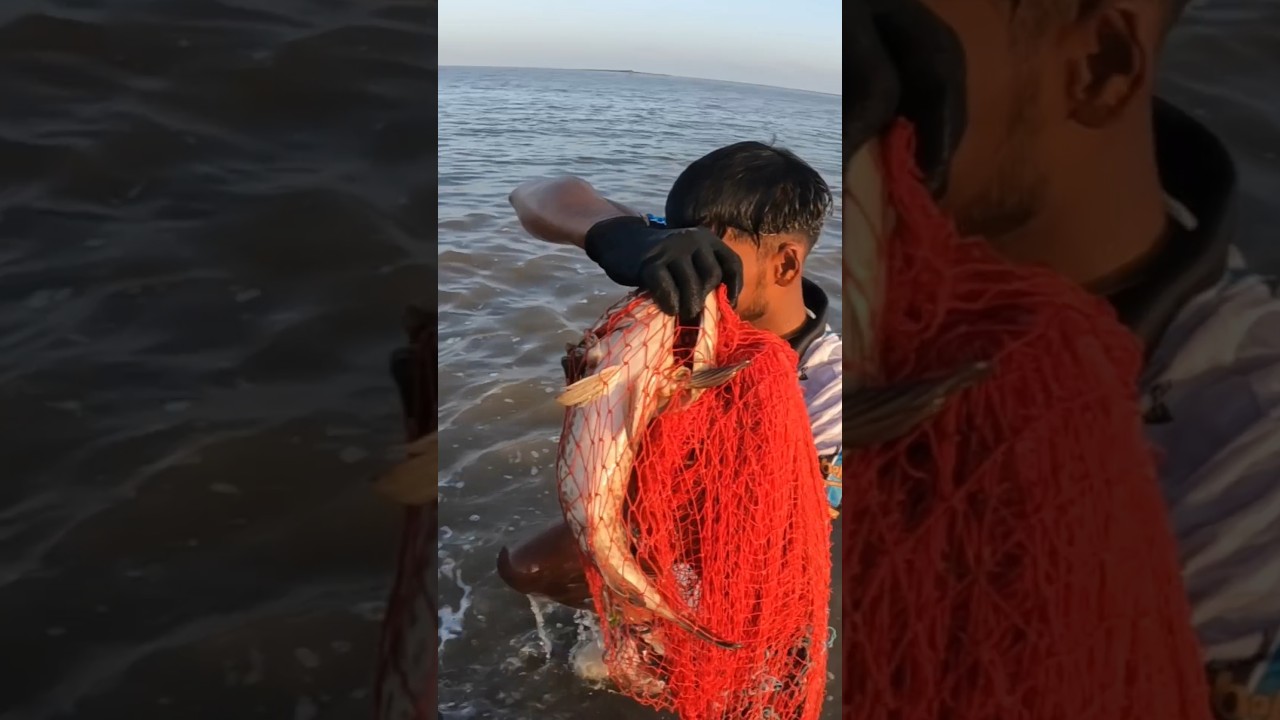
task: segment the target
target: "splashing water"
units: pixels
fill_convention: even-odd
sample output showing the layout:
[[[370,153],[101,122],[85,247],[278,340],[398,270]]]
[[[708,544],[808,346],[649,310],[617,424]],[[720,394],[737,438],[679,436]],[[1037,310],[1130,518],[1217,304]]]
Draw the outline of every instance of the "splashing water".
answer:
[[[552,657],[553,646],[546,622],[546,613],[553,605],[553,601],[547,598],[529,594],[530,605],[535,619],[537,635],[542,645],[546,659],[550,661]]]
[[[463,581],[461,571],[456,560],[444,552],[440,552],[438,574],[441,580],[452,582],[462,591],[456,611],[451,605],[441,603],[438,612],[439,623],[438,636],[438,652],[443,653],[446,643],[450,640],[460,637],[463,633],[463,622],[466,614],[471,605],[472,587]],[[452,536],[452,531],[446,527],[442,527],[443,540]]]
[[[580,610],[575,612],[574,620],[577,631],[577,641],[569,653],[570,664],[576,676],[588,682],[604,682],[608,677],[608,670],[604,660],[604,650],[597,617],[593,612]]]

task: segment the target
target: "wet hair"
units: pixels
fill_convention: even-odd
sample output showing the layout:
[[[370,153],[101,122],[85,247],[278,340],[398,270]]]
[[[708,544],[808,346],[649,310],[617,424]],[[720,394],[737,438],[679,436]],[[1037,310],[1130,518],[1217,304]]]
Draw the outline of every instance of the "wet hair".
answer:
[[[746,235],[760,248],[763,235],[799,234],[807,241],[806,250],[814,246],[833,207],[832,194],[826,182],[817,171],[789,150],[753,141],[737,143],[715,150],[690,164],[675,181],[667,197],[665,211],[667,224],[672,227],[706,226],[723,238],[731,229]]]

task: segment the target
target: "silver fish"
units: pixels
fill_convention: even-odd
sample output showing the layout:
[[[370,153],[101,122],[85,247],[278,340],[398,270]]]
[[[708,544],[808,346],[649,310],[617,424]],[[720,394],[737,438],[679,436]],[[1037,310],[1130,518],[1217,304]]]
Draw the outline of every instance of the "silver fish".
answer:
[[[886,385],[882,381],[881,338],[877,335],[884,299],[889,237],[897,220],[884,185],[882,143],[874,139],[856,151],[845,166],[843,179],[842,266],[844,409],[851,410],[844,424],[844,446],[854,448],[867,447],[900,438],[934,417],[951,397],[990,376],[993,365],[983,361],[964,363],[948,375]]]
[[[888,205],[880,167],[882,161],[880,141],[873,140],[858,150],[845,166],[843,182],[842,259],[842,281],[844,376],[856,386],[875,381],[879,373],[878,340],[875,334],[884,291],[886,240],[894,221],[892,208]]]
[[[648,300],[626,305],[601,323],[611,330],[605,334],[589,333],[585,349],[586,376],[566,388],[557,400],[567,408],[565,426],[560,442],[557,470],[562,508],[585,556],[597,567],[607,588],[614,594],[644,608],[704,640],[726,648],[740,647],[691,621],[688,611],[673,607],[642,568],[633,552],[623,507],[640,438],[652,420],[667,407],[672,397],[687,390],[692,403],[703,390],[729,382],[746,364],[721,367],[714,365],[720,308],[713,293],[704,304],[690,368],[678,367],[675,359],[676,323]]]

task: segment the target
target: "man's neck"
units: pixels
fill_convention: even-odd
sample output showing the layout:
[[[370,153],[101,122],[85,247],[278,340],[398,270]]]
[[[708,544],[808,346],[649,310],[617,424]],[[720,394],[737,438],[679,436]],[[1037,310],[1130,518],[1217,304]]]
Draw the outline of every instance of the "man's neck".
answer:
[[[1167,204],[1161,184],[1155,156],[1154,139],[1147,132],[1141,142],[1106,152],[1092,153],[1103,162],[1091,172],[1075,173],[1075,183],[1057,184],[1054,197],[1047,198],[1036,219],[1014,233],[993,240],[1000,253],[1015,261],[1046,265],[1079,284],[1099,292],[1106,292],[1120,284],[1159,249],[1168,224]]]
[[[789,288],[785,296],[770,303],[770,311],[756,321],[752,323],[756,328],[773,333],[785,339],[789,339],[802,328],[808,317],[801,284],[797,282],[794,287]]]

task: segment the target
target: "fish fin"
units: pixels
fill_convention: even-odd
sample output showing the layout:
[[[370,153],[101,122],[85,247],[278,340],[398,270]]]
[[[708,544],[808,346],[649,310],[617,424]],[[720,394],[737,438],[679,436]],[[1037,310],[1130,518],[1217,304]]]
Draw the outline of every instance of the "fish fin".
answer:
[[[567,386],[561,395],[557,397],[557,403],[567,407],[573,407],[581,405],[596,399],[606,391],[612,379],[620,371],[620,367],[608,367],[600,369],[596,374],[590,375]]]
[[[425,452],[400,463],[374,481],[376,491],[395,502],[405,505],[424,505],[438,499],[438,452]]]
[[[949,398],[986,378],[993,370],[990,362],[976,362],[962,367],[950,375],[940,378],[886,386],[857,388],[845,395],[843,402],[846,415],[851,420],[845,424],[844,444],[853,447],[869,447],[901,438],[933,417],[942,410]]]
[[[423,436],[407,445],[405,449],[408,456],[413,457],[426,454],[434,454],[438,455],[438,434],[434,432]]]
[[[695,389],[706,389],[720,386],[728,382],[749,365],[749,361],[732,365],[706,368],[692,372],[689,378],[689,386]]]

